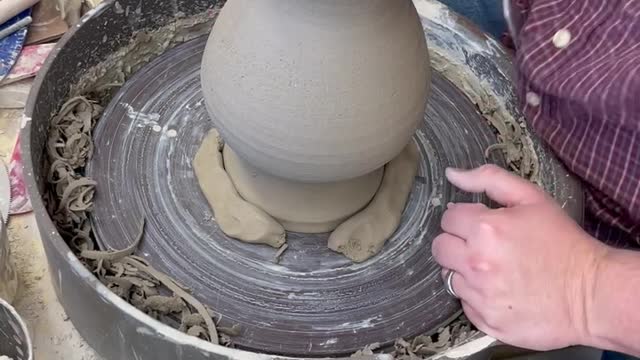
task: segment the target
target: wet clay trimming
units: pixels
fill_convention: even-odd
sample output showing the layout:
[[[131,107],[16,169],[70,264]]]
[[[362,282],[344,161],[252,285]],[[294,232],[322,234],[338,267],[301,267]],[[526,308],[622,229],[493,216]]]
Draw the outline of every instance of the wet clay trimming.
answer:
[[[174,326],[187,333],[215,343],[230,343],[229,335],[235,333],[235,329],[225,334],[219,334],[213,319],[214,314],[168,276],[154,269],[144,259],[134,255],[144,235],[145,219],[140,219],[139,229],[131,246],[117,251],[101,251],[96,249],[91,227],[90,213],[92,209],[96,182],[82,175],[83,170],[93,153],[92,129],[102,113],[103,108],[95,102],[79,95],[67,101],[51,121],[46,154],[49,171],[47,176],[48,190],[45,200],[49,212],[61,235],[68,240],[68,244],[84,265],[103,283],[116,294],[153,318]]]

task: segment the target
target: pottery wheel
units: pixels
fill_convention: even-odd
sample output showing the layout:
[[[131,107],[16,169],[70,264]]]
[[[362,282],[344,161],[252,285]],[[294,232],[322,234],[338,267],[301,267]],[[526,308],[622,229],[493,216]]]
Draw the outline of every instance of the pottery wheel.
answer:
[[[98,183],[93,223],[96,236],[103,249],[123,249],[132,243],[142,217],[147,219],[146,232],[138,254],[191,290],[193,294],[221,316],[223,326],[241,325],[241,335],[232,339],[238,347],[254,351],[286,355],[326,356],[348,354],[372,343],[391,344],[397,339],[435,331],[460,313],[460,303],[445,293],[438,265],[431,256],[430,244],[440,231],[439,222],[445,206],[449,201],[485,201],[479,196],[456,192],[446,181],[443,173],[446,166],[471,167],[485,163],[484,150],[496,141],[495,135],[470,101],[451,83],[434,70],[432,96],[423,122],[414,139],[419,146],[422,157],[417,178],[399,228],[380,253],[365,263],[356,264],[327,248],[327,235],[288,234],[289,247],[278,265],[273,262],[275,250],[266,246],[250,245],[227,237],[219,228],[194,174],[192,162],[201,142],[213,124],[206,111],[200,87],[200,63],[206,40],[204,36],[167,52],[135,74],[122,88],[109,105],[95,130],[95,153],[87,171]],[[497,157],[489,161],[505,166],[503,160]]]

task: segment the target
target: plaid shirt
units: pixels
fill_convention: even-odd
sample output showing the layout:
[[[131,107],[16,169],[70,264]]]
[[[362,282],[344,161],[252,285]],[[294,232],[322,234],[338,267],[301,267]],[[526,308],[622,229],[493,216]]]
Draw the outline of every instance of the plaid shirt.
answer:
[[[614,246],[640,245],[640,0],[513,0],[515,9],[520,11],[522,23],[517,36],[517,61],[520,97],[525,114],[535,130],[551,147],[569,169],[583,180],[587,190],[586,203],[587,210],[585,227],[595,237]]]

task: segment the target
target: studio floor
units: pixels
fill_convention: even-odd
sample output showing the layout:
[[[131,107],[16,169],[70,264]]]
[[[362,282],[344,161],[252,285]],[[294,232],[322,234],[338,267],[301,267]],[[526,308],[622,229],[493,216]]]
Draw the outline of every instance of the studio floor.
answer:
[[[58,301],[51,284],[47,261],[37,227],[34,215],[29,214],[10,217],[8,232],[13,262],[16,264],[20,281],[17,298],[13,304],[26,321],[33,341],[35,359],[58,360],[89,360],[100,359],[84,341],[72,325]],[[8,110],[0,109],[0,158],[8,164],[20,127],[22,110]]]

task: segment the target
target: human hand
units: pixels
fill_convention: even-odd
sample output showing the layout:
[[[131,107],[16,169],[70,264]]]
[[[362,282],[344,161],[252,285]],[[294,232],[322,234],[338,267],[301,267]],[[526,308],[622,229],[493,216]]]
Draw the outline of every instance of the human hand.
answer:
[[[469,320],[486,334],[510,345],[541,351],[555,349],[585,343],[589,331],[587,317],[597,269],[607,251],[606,247],[588,235],[547,195],[535,185],[496,166],[488,165],[469,171],[447,169],[446,176],[452,184],[463,190],[476,193],[483,192],[505,207],[493,210],[482,204],[449,204],[440,224],[445,232],[433,240],[432,251],[437,262],[444,268],[443,276],[453,269],[452,287],[458,297]]]

